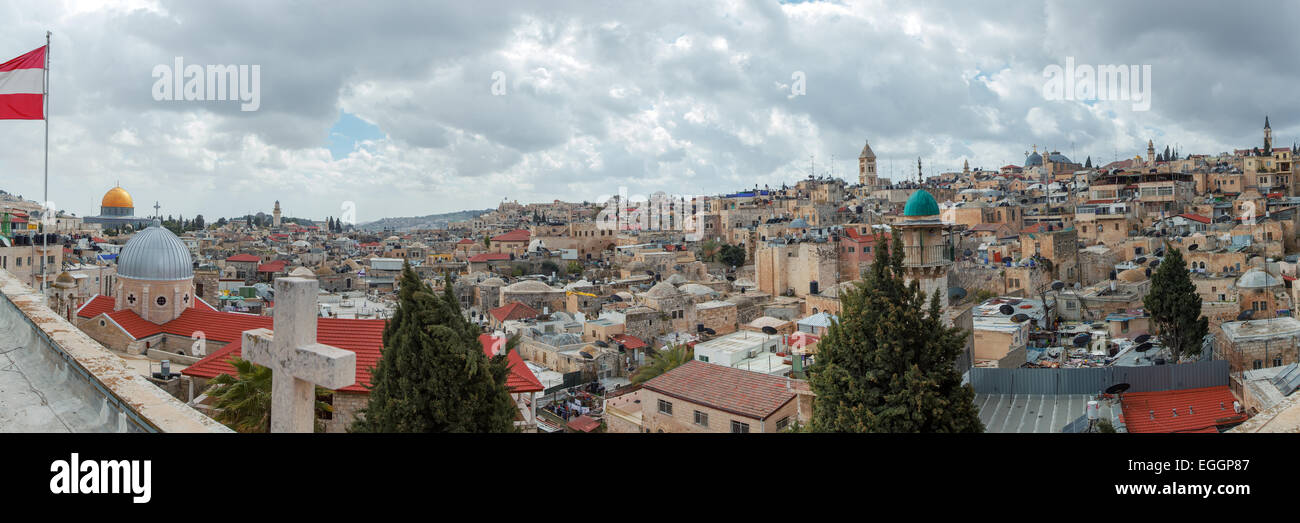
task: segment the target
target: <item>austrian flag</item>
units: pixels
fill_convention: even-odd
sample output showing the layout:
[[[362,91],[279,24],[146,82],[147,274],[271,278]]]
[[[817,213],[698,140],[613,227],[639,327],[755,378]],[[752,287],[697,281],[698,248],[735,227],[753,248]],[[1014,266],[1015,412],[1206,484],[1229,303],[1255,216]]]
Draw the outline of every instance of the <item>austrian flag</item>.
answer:
[[[45,83],[45,62],[47,46],[43,46],[0,65],[0,119],[43,120],[44,116],[43,100]]]

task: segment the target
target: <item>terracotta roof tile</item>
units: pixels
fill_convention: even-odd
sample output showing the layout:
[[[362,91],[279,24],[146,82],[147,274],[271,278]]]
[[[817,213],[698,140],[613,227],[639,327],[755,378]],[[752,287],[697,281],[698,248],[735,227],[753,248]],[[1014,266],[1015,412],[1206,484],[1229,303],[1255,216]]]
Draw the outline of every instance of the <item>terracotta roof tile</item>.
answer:
[[[691,360],[672,370],[645,383],[644,388],[685,401],[707,406],[735,414],[761,420],[770,416],[794,398],[795,394],[787,388],[787,378]]]
[[[1168,391],[1132,393],[1124,394],[1122,403],[1125,423],[1130,433],[1217,432],[1216,426],[1243,421],[1245,417],[1234,412],[1234,397],[1228,386],[1211,387]]]

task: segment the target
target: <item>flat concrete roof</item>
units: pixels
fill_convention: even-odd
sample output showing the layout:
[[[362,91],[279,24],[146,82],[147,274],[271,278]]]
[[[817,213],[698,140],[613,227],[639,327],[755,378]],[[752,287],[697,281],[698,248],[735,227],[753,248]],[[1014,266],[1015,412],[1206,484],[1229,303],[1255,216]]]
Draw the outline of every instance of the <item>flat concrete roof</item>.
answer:
[[[1226,322],[1221,325],[1222,329],[1231,341],[1236,342],[1288,336],[1300,336],[1300,321],[1292,317],[1280,317],[1276,318],[1236,322]]]

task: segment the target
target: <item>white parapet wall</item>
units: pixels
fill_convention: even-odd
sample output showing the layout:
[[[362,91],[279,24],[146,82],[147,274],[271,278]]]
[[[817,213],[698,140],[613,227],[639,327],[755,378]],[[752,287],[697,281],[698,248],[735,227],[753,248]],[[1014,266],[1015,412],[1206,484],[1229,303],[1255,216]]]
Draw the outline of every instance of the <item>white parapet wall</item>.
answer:
[[[131,370],[124,360],[47,307],[44,297],[6,271],[0,269],[0,368],[9,371],[0,374],[0,432],[232,432],[229,428],[184,404]]]

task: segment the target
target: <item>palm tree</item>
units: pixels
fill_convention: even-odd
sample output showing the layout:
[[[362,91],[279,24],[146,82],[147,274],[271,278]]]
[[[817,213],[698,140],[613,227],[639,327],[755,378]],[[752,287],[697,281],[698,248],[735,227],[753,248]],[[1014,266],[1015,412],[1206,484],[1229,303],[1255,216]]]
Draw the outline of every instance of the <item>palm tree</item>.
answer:
[[[272,373],[270,369],[240,358],[233,358],[228,362],[237,370],[238,378],[223,373],[210,381],[211,387],[207,394],[212,397],[216,398],[214,419],[241,433],[264,433],[270,431],[272,396]],[[318,417],[323,412],[333,412],[333,406],[319,399],[334,392],[330,390],[316,387],[316,409]],[[314,427],[317,432],[324,432],[324,427],[318,418]]]
[[[693,348],[686,345],[675,345],[663,350],[654,352],[651,357],[651,362],[637,370],[631,377],[632,384],[638,385],[663,374],[693,359]]]
[[[713,238],[700,243],[699,250],[701,260],[707,262],[716,262],[721,252],[722,244]]]

